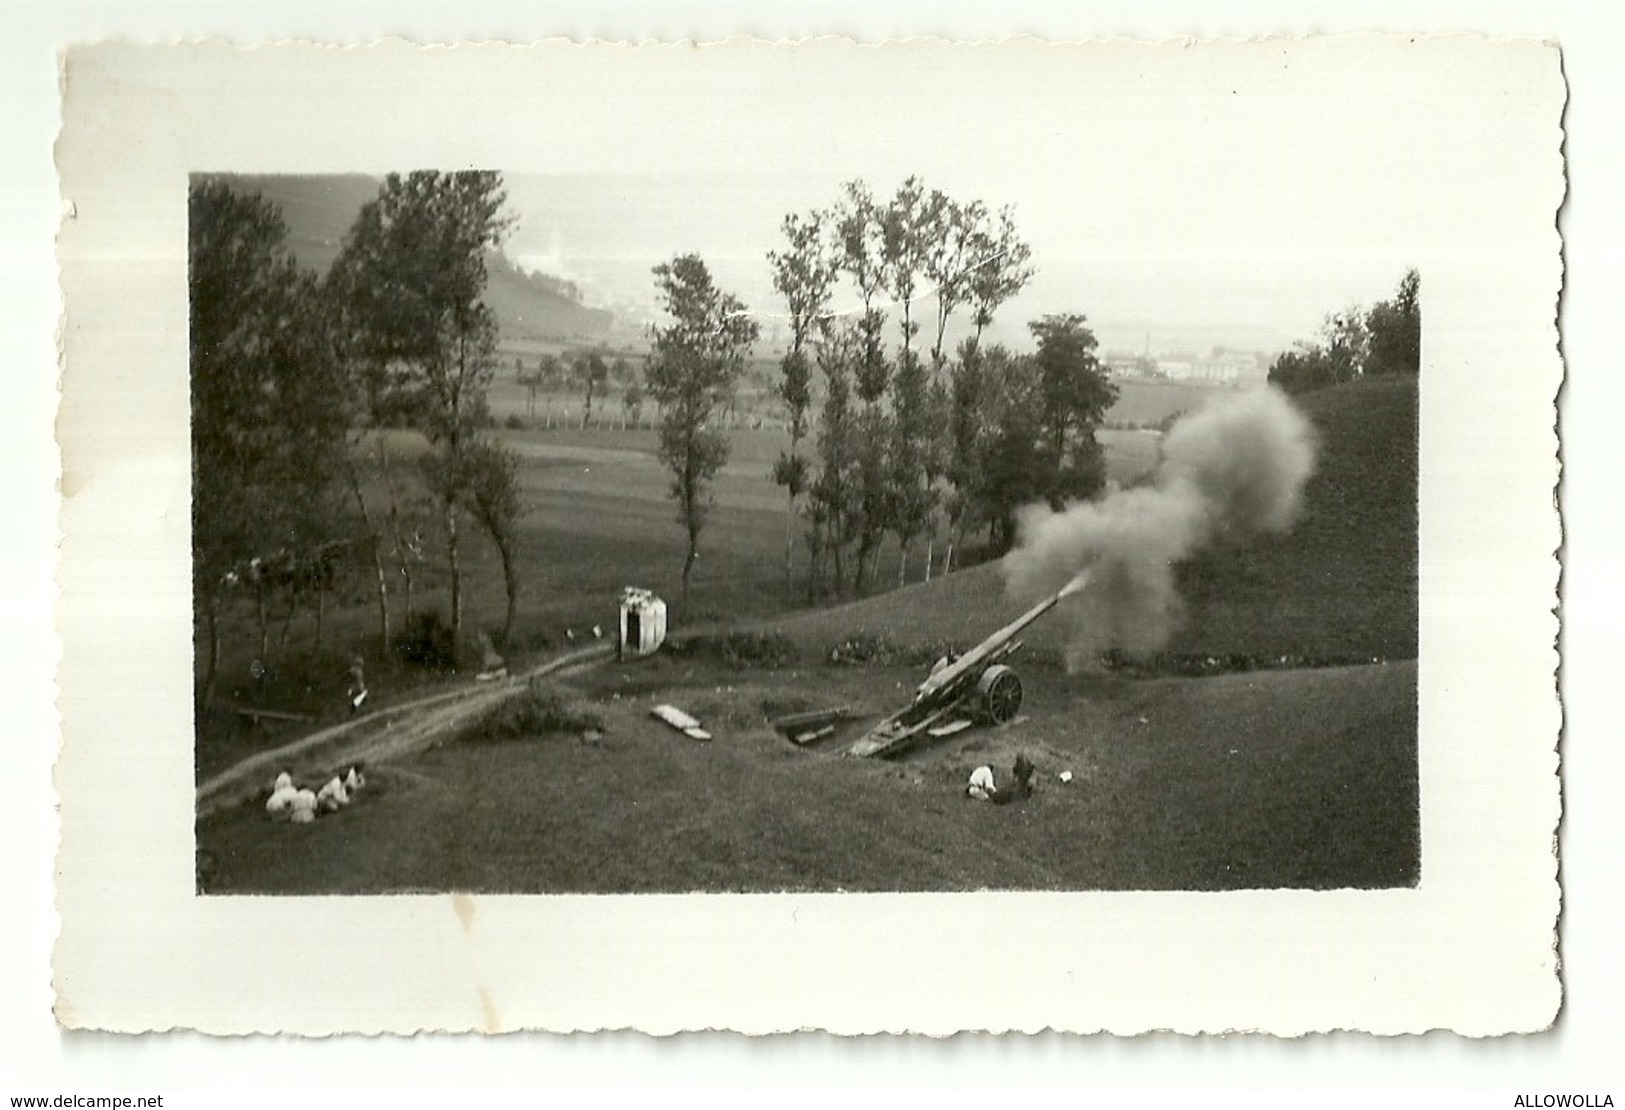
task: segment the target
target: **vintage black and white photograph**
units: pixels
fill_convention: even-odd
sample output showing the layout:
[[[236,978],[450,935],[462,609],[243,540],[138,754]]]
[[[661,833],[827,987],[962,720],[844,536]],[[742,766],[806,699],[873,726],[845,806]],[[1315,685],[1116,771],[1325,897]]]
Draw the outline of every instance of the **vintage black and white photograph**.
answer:
[[[1176,958],[1196,964],[1226,937],[1328,944],[1403,934],[1411,917],[1471,889],[1459,866],[1530,876],[1505,933],[1555,912],[1554,796],[1537,775],[1553,759],[1545,700],[1508,713],[1460,693],[1460,667],[1510,692],[1545,656],[1467,644],[1468,630],[1550,617],[1534,577],[1508,580],[1496,544],[1541,539],[1551,520],[1476,515],[1489,499],[1547,510],[1537,438],[1476,444],[1504,415],[1554,387],[1561,76],[1539,45],[1373,38],[1212,44],[792,44],[237,52],[83,54],[82,96],[156,86],[192,112],[143,209],[99,183],[77,199],[171,236],[158,303],[169,360],[154,393],[173,419],[161,537],[168,557],[162,763],[185,777],[191,812],[166,816],[167,878],[208,928],[273,932],[311,907],[371,914],[451,894],[439,924],[467,935],[521,905],[556,928],[588,930],[583,914],[823,913],[909,915],[840,933],[867,962],[931,932],[941,946],[1070,934],[1074,902],[990,902],[1000,896],[1079,896],[1199,938]],[[1400,980],[1353,958],[1314,971],[1360,985],[1320,992],[1302,1028],[1383,1027],[1373,1013]],[[1538,942],[1517,983],[1556,981]],[[1507,361],[1472,365],[1461,344],[1496,343]],[[719,952],[750,933],[701,929]],[[1507,962],[1474,940],[1460,959]]]

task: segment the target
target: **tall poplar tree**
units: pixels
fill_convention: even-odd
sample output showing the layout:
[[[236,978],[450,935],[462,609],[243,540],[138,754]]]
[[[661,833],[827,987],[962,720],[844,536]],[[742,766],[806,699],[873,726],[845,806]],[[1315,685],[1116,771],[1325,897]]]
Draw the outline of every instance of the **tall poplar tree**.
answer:
[[[419,172],[387,176],[376,199],[364,206],[333,266],[353,317],[360,364],[372,367],[398,408],[437,450],[424,472],[440,504],[451,580],[451,624],[454,635],[461,632],[463,597],[459,517],[469,494],[471,458],[487,420],[486,392],[495,374],[497,330],[494,315],[483,299],[487,282],[487,254],[498,247],[512,222],[503,212],[506,199],[500,174],[493,171]]]
[[[662,308],[670,322],[656,327],[646,372],[648,391],[661,407],[659,455],[672,474],[671,495],[678,505],[678,520],[686,532],[687,547],[682,574],[682,595],[686,605],[700,535],[713,502],[712,482],[728,459],[730,442],[717,425],[719,416],[730,402],[760,328],[739,299],[717,288],[705,263],[698,254],[683,254],[653,269]]]

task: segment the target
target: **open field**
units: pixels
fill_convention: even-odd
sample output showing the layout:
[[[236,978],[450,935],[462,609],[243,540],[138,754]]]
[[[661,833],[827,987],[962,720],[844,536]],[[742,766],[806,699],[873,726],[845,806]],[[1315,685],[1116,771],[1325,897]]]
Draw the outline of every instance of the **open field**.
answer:
[[[496,436],[519,455],[521,490],[527,510],[520,521],[519,548],[523,564],[518,622],[520,648],[559,646],[567,631],[611,626],[620,589],[628,584],[650,588],[677,603],[686,540],[667,492],[670,479],[656,456],[658,434],[654,430],[574,427],[498,429]],[[758,619],[803,607],[806,560],[800,521],[788,521],[783,491],[771,482],[770,467],[785,443],[782,431],[742,429],[732,432],[733,455],[714,485],[716,503],[701,537],[701,558],[694,571],[689,607],[683,618],[696,623]],[[463,546],[466,615],[473,628],[493,629],[500,625],[504,602],[499,562],[487,538],[470,528]],[[361,643],[375,632],[375,609],[366,580],[356,579],[326,615],[328,644]],[[1156,436],[1140,432],[1102,432],[1117,481],[1131,481],[1154,463]],[[417,609],[444,608],[447,570],[432,518],[425,565],[418,571]],[[226,653],[228,674],[245,675],[254,652],[249,606],[238,605]],[[897,582],[898,550],[889,542],[879,554],[881,588]],[[313,616],[299,612],[289,630],[289,643],[303,645],[313,637]],[[397,471],[408,473],[413,437],[392,433]],[[792,524],[791,546],[796,587],[785,587],[786,524]],[[925,544],[919,544],[907,573],[910,582],[924,578]],[[382,505],[382,490],[373,482],[368,495]]]
[[[490,407],[499,421],[516,415],[530,423],[542,421],[549,410],[555,420],[579,427],[584,403],[582,391],[538,391],[535,413],[530,412],[528,388],[517,383],[512,372],[512,358],[518,353],[530,368],[537,354],[562,354],[569,348],[563,343],[515,343],[505,346],[489,396]],[[1117,428],[1156,425],[1176,414],[1194,411],[1211,399],[1232,392],[1232,387],[1190,382],[1168,382],[1114,379],[1120,397],[1105,416],[1105,424]],[[783,440],[783,404],[770,394],[751,392],[741,396],[741,413],[750,418],[758,417]],[[603,421],[619,426],[625,416],[620,403],[622,389],[612,384],[607,401],[594,397],[594,424]],[[755,367],[762,381],[770,383],[778,380],[775,366],[762,364]],[[652,427],[657,416],[653,403],[646,405],[641,418],[646,427]],[[641,365],[641,355],[627,354],[628,360]]]
[[[1211,399],[1229,392],[1235,387],[1188,381],[1163,381],[1113,378],[1113,383],[1119,390],[1118,400],[1106,414],[1105,420],[1108,424],[1125,425],[1155,425],[1176,414],[1193,412]]]

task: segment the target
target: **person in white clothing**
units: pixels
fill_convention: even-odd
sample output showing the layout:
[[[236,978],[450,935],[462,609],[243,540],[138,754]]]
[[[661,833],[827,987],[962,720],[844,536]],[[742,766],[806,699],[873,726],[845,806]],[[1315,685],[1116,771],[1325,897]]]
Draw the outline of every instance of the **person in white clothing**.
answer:
[[[984,765],[974,769],[965,792],[971,799],[989,801],[996,792],[996,784],[991,766]]]

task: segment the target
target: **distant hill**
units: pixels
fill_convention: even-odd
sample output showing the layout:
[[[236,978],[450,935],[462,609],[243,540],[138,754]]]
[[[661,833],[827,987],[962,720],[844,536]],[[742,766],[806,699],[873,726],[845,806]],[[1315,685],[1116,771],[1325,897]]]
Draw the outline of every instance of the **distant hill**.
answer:
[[[377,195],[380,179],[365,175],[219,175],[237,190],[258,193],[279,206],[289,229],[289,243],[300,263],[324,275],[338,254],[344,238],[363,205]],[[489,275],[486,302],[495,314],[504,341],[594,339],[605,336],[614,322],[608,310],[588,308],[568,295],[566,284],[551,277],[526,273],[498,252],[488,259]]]
[[[605,309],[588,308],[555,290],[558,280],[545,275],[527,273],[510,262],[505,255],[497,254],[489,259],[486,302],[496,315],[504,340],[554,340],[603,338],[614,323],[613,313]]]
[[[1296,397],[1321,437],[1317,468],[1306,489],[1303,514],[1291,533],[1201,554],[1179,567],[1180,590],[1186,606],[1185,622],[1167,649],[1183,654],[1409,659],[1417,657],[1418,426],[1417,379],[1400,377],[1349,383]],[[811,656],[826,655],[835,643],[860,635],[883,635],[900,644],[948,642],[964,647],[975,643],[1020,612],[1021,606],[1007,598],[997,565],[983,565],[933,581],[825,610],[793,616],[775,626]],[[1043,618],[1022,637],[1035,650],[1059,650],[1063,645],[1065,622]]]

